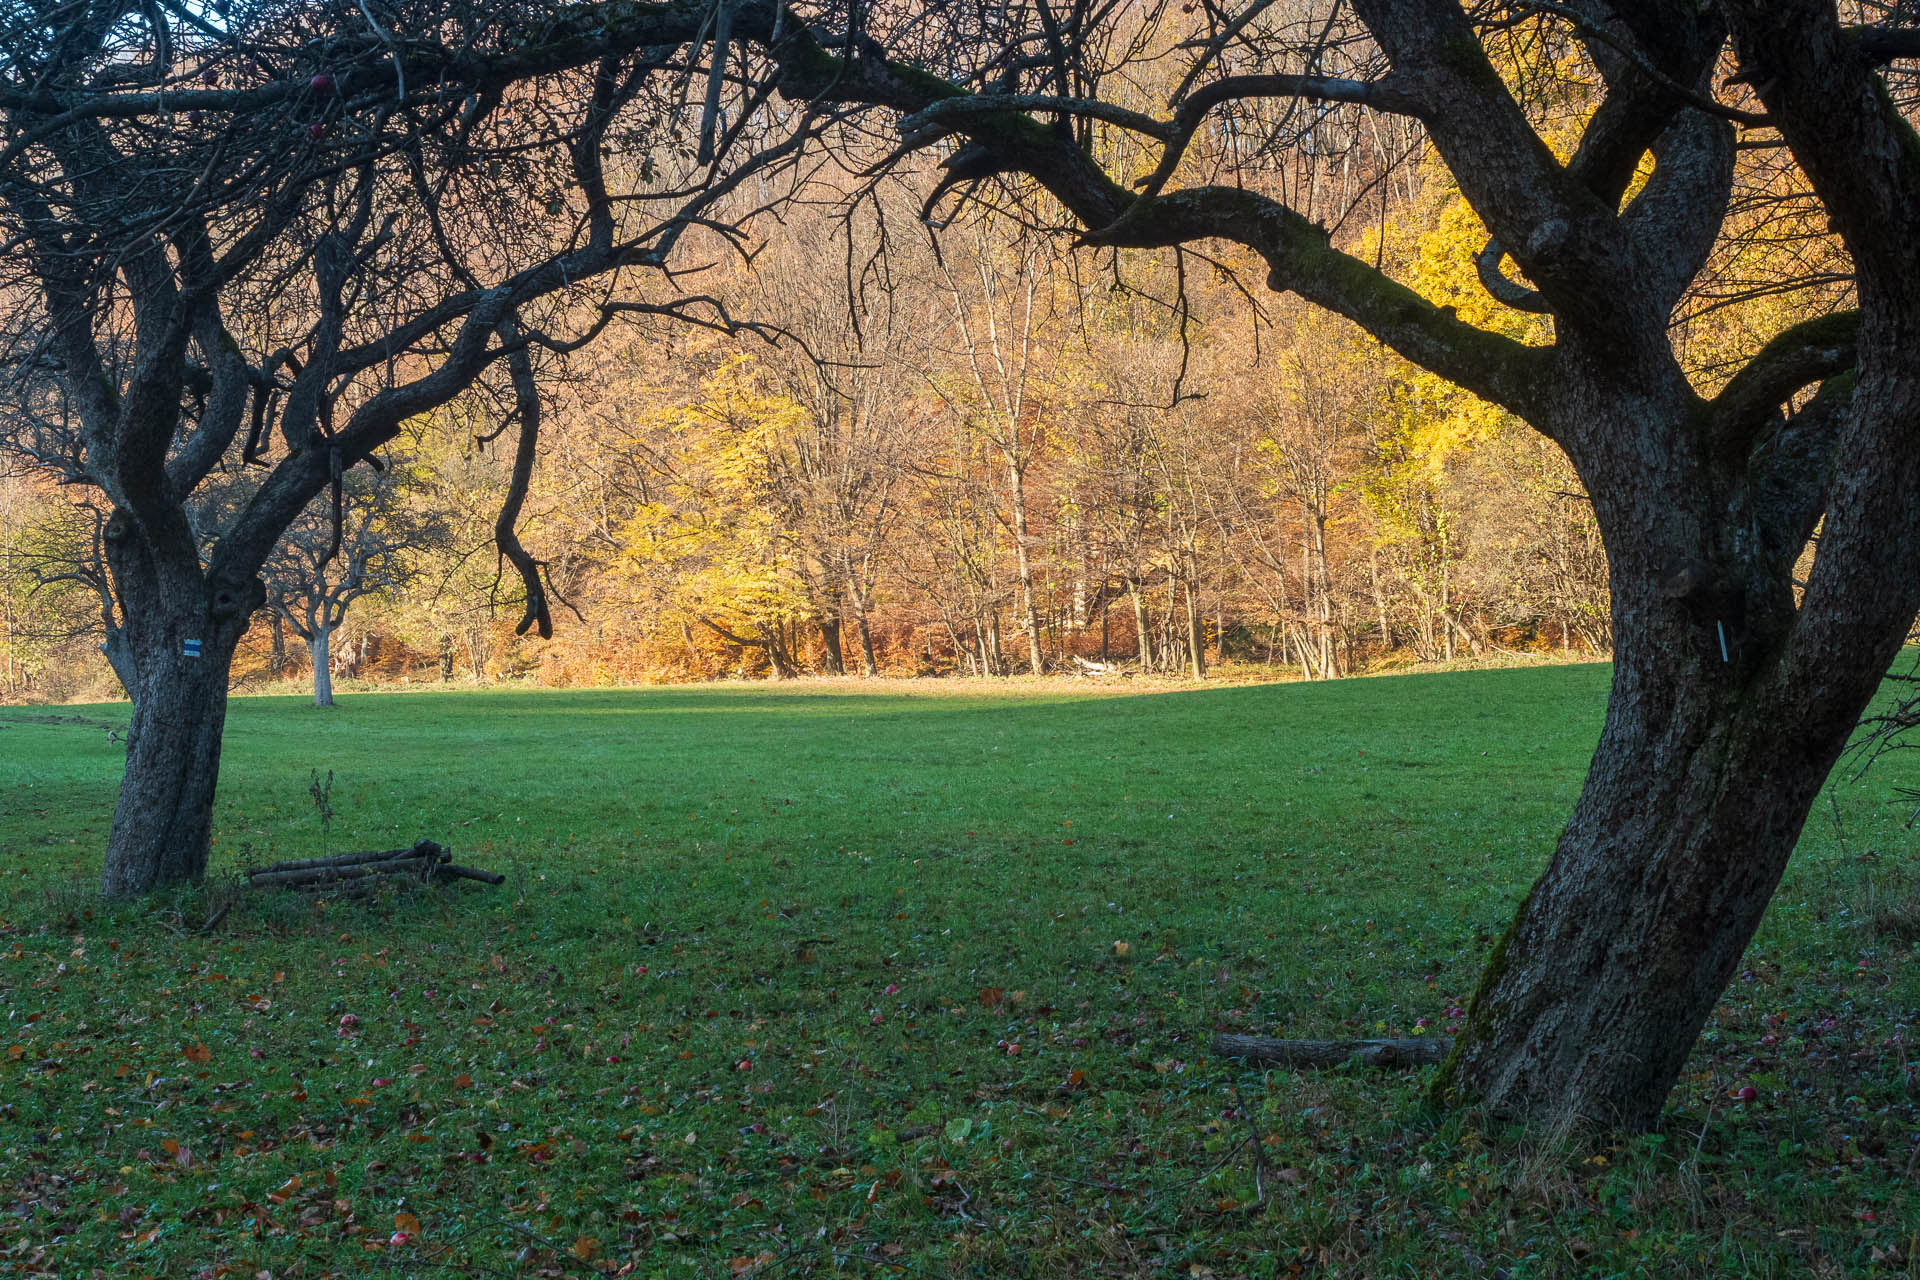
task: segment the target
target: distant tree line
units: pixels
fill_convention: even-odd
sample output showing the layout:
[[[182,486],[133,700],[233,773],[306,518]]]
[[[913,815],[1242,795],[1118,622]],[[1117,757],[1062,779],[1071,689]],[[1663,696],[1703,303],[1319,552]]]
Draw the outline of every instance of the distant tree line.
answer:
[[[341,547],[323,494],[266,565],[267,605],[235,661],[242,683],[311,676],[323,702],[332,676],[399,682],[535,678],[555,684],[827,674],[990,676],[1079,669],[1077,661],[1200,677],[1221,662],[1325,679],[1388,663],[1461,659],[1519,651],[1604,655],[1609,649],[1606,566],[1589,505],[1559,449],[1505,414],[1425,376],[1326,313],[1271,299],[1251,321],[1231,263],[1149,262],[1097,277],[1046,241],[984,219],[937,235],[891,233],[883,273],[876,256],[886,219],[793,218],[715,291],[733,309],[779,328],[779,341],[680,331],[607,346],[547,390],[550,463],[536,471],[518,527],[574,622],[544,641],[513,634],[525,598],[517,573],[501,575],[492,518],[511,481],[496,403],[474,394],[414,421],[386,471],[357,473],[345,488]],[[6,696],[56,698],[106,688],[107,665],[88,656],[112,637],[113,603],[97,550],[98,516],[67,490],[13,476],[0,497],[0,604]],[[1434,239],[1463,235],[1458,195],[1425,192],[1413,173],[1378,246],[1434,291],[1469,290]],[[851,289],[837,262],[865,263]]]

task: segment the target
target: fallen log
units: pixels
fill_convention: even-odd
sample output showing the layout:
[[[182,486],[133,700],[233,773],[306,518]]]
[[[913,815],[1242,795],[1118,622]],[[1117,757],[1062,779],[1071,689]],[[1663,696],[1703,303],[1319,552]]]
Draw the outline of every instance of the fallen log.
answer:
[[[1444,1036],[1362,1040],[1302,1040],[1222,1033],[1215,1033],[1211,1048],[1215,1056],[1243,1059],[1273,1065],[1313,1068],[1336,1067],[1352,1060],[1369,1067],[1390,1068],[1440,1064],[1452,1050],[1453,1038]]]
[[[256,869],[249,875],[284,872],[315,870],[324,868],[354,866],[399,859],[431,858],[444,862],[451,856],[436,841],[422,840],[410,847],[381,851],[364,851],[343,853],[324,857],[291,860]]]
[[[258,886],[283,885],[327,884],[374,877],[411,875],[417,878],[422,877],[437,865],[432,859],[394,859],[361,865],[347,865],[319,868],[290,868],[279,866],[265,868],[249,873],[250,882]]]
[[[320,858],[298,859],[247,870],[248,881],[253,887],[304,890],[327,890],[341,894],[369,894],[380,882],[408,880],[428,884],[465,879],[493,885],[504,883],[504,875],[450,863],[451,853],[436,842],[425,839],[408,848],[338,854]]]
[[[489,872],[449,863],[436,866],[432,873],[435,878],[462,879],[470,879],[491,885],[498,885],[504,883],[506,877],[502,874]]]

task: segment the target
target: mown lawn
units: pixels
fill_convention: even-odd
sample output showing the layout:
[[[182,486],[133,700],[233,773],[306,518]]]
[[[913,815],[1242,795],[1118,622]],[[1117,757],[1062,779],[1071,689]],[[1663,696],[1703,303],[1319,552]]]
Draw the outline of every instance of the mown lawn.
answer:
[[[130,909],[90,900],[122,749],[106,737],[125,707],[0,708],[0,990],[0,1269],[57,1276],[866,1275],[951,1276],[1914,1275],[1920,1247],[1920,1087],[1914,1075],[1920,936],[1887,908],[1920,896],[1899,758],[1823,801],[1744,973],[1697,1051],[1664,1132],[1625,1142],[1544,1142],[1421,1109],[1418,1074],[1260,1072],[1206,1055],[1216,1027],[1301,1034],[1442,1032],[1574,798],[1604,709],[1605,667],[1559,667],[1279,686],[1137,692],[1074,685],[860,684],[349,696],[330,714],[285,697],[235,701],[209,891]],[[354,903],[236,895],[228,878],[240,865],[428,838],[508,884]],[[309,792],[332,773],[330,824]],[[210,937],[193,927],[239,896]]]

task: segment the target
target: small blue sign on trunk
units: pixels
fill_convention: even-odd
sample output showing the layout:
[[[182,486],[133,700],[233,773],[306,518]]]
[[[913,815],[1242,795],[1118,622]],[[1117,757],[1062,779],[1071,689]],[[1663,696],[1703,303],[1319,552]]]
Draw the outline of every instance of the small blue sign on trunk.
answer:
[[[185,639],[183,646],[184,657],[197,658],[201,657],[201,639]]]

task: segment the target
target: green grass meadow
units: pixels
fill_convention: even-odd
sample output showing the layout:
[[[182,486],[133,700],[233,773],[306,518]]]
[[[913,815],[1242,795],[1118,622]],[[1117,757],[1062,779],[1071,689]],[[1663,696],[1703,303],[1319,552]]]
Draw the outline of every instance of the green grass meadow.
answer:
[[[232,703],[210,885],[164,901],[108,908],[90,896],[118,779],[125,706],[0,709],[0,1275],[69,1277],[816,1276],[1914,1276],[1920,1247],[1920,927],[1920,867],[1901,789],[1920,774],[1899,755],[1823,799],[1760,937],[1691,1062],[1663,1131],[1630,1140],[1536,1138],[1423,1108],[1420,1073],[1262,1071],[1207,1055],[1216,1028],[1302,1035],[1442,1033],[1574,801],[1605,705],[1606,667],[1569,666],[1206,689],[948,681],[348,695],[329,713],[288,696]],[[237,891],[242,865],[427,839],[509,882],[351,902]],[[329,821],[309,790],[332,774]]]

